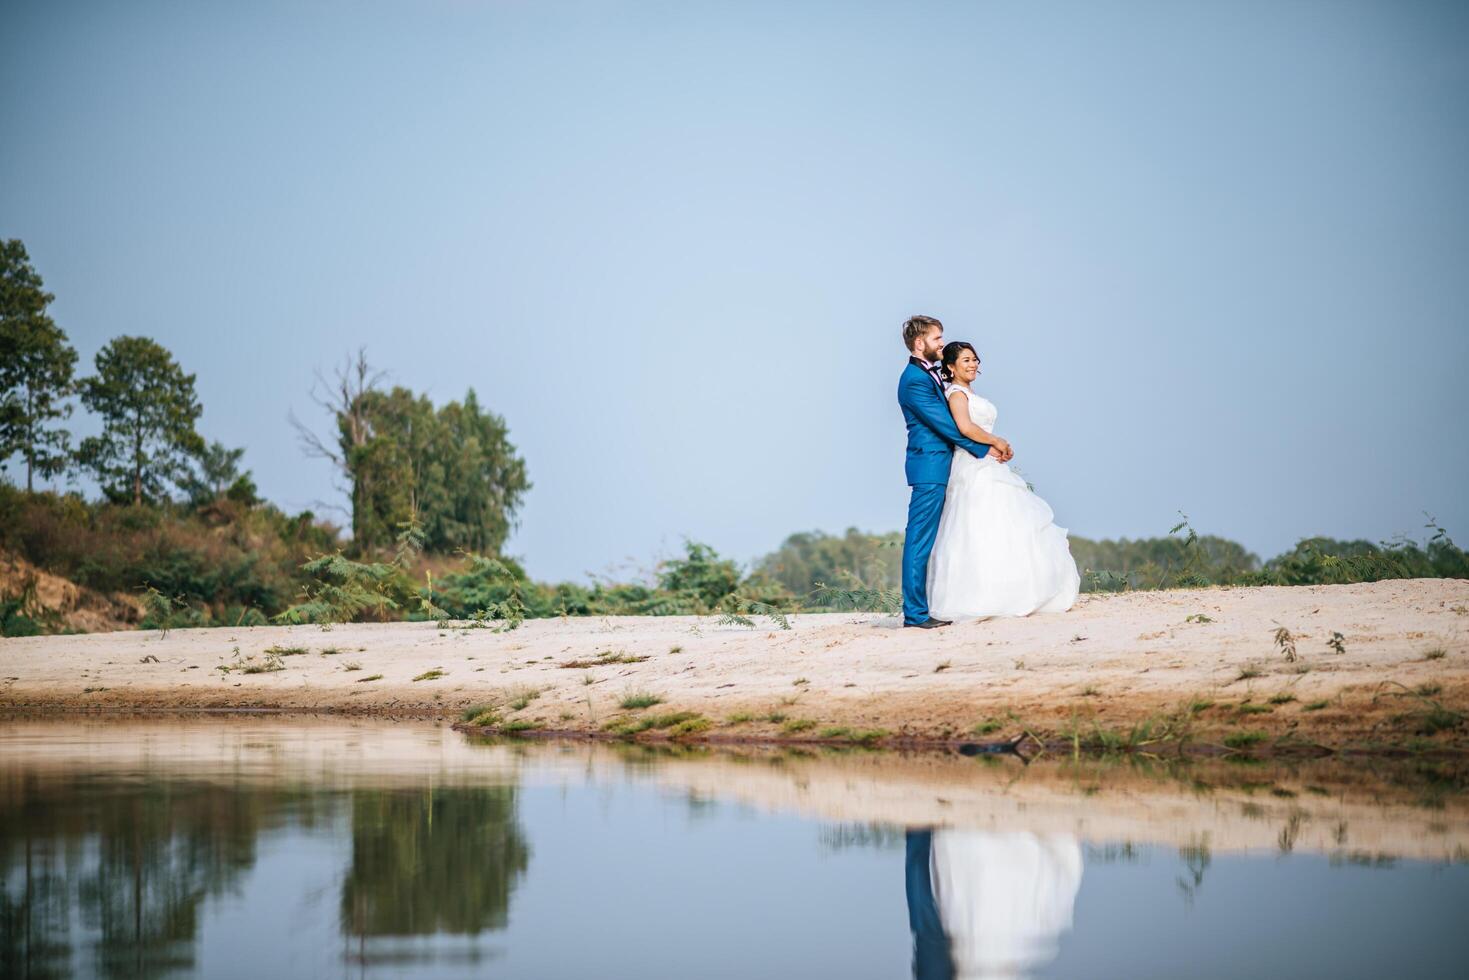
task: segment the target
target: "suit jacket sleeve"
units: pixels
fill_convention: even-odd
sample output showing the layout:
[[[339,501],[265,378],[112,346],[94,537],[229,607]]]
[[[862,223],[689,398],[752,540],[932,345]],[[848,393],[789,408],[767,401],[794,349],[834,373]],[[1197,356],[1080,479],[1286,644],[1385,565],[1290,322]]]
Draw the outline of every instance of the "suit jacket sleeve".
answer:
[[[977,458],[982,458],[989,451],[989,446],[973,441],[960,433],[947,405],[934,388],[926,375],[922,382],[905,382],[909,408],[929,427],[948,443],[953,446],[965,449]]]

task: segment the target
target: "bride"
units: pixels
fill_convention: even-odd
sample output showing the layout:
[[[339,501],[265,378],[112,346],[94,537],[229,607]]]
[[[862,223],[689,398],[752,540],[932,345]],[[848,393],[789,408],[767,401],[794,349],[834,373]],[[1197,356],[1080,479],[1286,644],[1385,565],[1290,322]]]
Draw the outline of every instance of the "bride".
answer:
[[[937,536],[927,572],[931,616],[942,619],[980,618],[1066,611],[1076,602],[1081,579],[1069,549],[1066,529],[1053,524],[1053,510],[1006,464],[1014,454],[1006,440],[991,433],[998,413],[994,405],[969,388],[979,371],[980,360],[971,345],[962,341],[946,344],[941,355],[944,373],[950,380],[945,397],[961,434],[993,448],[979,459],[966,452],[955,452]]]

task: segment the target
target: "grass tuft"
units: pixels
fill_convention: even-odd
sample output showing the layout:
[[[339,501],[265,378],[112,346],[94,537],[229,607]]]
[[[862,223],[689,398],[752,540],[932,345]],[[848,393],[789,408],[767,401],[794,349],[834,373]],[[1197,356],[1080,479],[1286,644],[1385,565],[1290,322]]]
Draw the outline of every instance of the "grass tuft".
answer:
[[[512,711],[519,711],[524,709],[533,701],[538,699],[541,695],[541,690],[533,687],[518,686],[512,688],[507,691],[508,700],[507,704]]]
[[[619,706],[624,709],[631,710],[645,709],[664,702],[665,698],[655,693],[644,691],[636,691],[625,694],[619,702]]]
[[[559,667],[566,669],[585,669],[611,665],[640,663],[651,659],[646,655],[634,655],[621,650],[602,652],[592,659],[577,659],[561,663]]]
[[[789,734],[793,734],[806,731],[816,726],[816,722],[809,719],[791,719],[782,725],[782,730]]]
[[[379,673],[380,674],[373,674],[357,680],[356,683],[363,683],[375,681],[383,679],[383,675]]]
[[[1225,746],[1235,749],[1242,749],[1257,744],[1266,740],[1267,736],[1264,732],[1256,731],[1246,731],[1227,735],[1224,739]]]
[[[433,668],[410,679],[414,682],[439,679],[446,676],[446,672],[439,668]]]

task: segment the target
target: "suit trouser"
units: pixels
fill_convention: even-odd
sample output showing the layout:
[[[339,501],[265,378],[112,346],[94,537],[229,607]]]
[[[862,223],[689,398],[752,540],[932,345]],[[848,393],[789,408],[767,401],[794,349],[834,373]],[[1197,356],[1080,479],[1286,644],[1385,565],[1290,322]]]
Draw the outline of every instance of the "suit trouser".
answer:
[[[912,486],[903,550],[902,569],[903,614],[905,623],[922,623],[929,618],[927,587],[928,563],[935,541],[946,492],[946,484],[916,484]]]
[[[950,942],[943,929],[931,878],[932,831],[926,830],[910,830],[906,832],[905,886],[910,923],[914,946],[913,974],[916,980],[951,980],[954,976]]]

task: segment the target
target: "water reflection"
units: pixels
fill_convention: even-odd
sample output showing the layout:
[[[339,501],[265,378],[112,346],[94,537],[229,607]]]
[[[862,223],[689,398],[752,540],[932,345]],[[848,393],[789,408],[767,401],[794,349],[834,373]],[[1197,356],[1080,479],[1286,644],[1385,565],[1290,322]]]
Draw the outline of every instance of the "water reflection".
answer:
[[[351,845],[339,897],[341,932],[360,941],[345,954],[356,963],[404,963],[453,957],[477,959],[472,952],[368,942],[375,939],[480,933],[505,928],[512,892],[529,864],[530,850],[516,816],[515,786],[356,790],[342,794],[167,780],[127,781],[70,777],[59,780],[28,779],[0,799],[0,975],[32,977],[157,977],[195,971],[201,905],[231,893],[256,866],[259,841],[284,832],[346,830]]]
[[[1080,887],[1083,863],[1081,843],[1073,836],[942,830],[909,830],[906,840],[906,885],[910,925],[914,940],[914,976],[920,980],[1026,976],[1057,957],[1059,936],[1071,926],[1074,904]]]
[[[810,976],[943,978],[1172,975],[1187,960],[1194,975],[1354,976],[1392,973],[1397,949],[1413,949],[1415,974],[1457,976],[1469,939],[1454,923],[1469,896],[1469,811],[1462,763],[1364,768],[1202,766],[1180,771],[1100,764],[1009,766],[958,757],[473,742],[435,727],[224,719],[185,725],[0,726],[0,974],[6,977],[319,975],[701,977]]]
[[[440,788],[424,792],[403,790],[354,792],[351,798],[351,863],[341,891],[341,922],[347,934],[358,937],[471,934],[505,927],[512,891],[528,866],[530,851],[516,816],[516,789],[507,785],[484,788]]]

